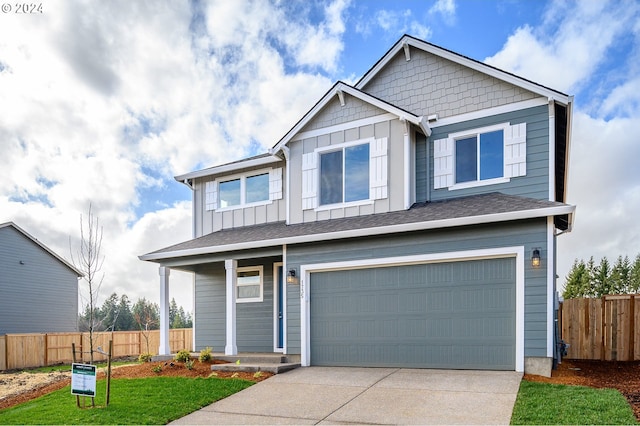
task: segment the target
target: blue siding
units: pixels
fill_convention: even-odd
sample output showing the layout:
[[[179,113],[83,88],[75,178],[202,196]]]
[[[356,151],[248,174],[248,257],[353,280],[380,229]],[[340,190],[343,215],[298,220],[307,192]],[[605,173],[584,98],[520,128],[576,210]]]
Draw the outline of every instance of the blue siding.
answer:
[[[511,195],[516,195],[540,199],[549,199],[549,150],[548,107],[542,106],[483,118],[434,128],[425,149],[425,140],[417,140],[416,145],[416,201],[420,202],[445,199],[491,192],[500,192]],[[445,138],[452,133],[498,124],[506,122],[513,124],[527,122],[527,171],[526,176],[512,178],[509,183],[500,184],[450,191],[446,189],[433,190],[432,173],[428,185],[424,184],[421,176],[425,174],[428,160],[429,170],[433,171],[433,146],[432,141]]]
[[[537,219],[506,223],[400,234],[390,236],[361,238],[337,242],[294,245],[288,247],[288,266],[297,266],[308,264],[410,255],[481,249],[510,246],[525,246],[525,257],[536,247],[542,248],[542,258],[546,260],[546,219]],[[534,269],[525,261],[525,356],[546,357],[546,272],[547,262],[543,262],[542,267]],[[299,330],[289,334],[289,353],[299,352]],[[289,314],[299,312],[299,297],[296,298],[289,292]],[[299,317],[296,324],[299,328]]]
[[[0,227],[0,334],[20,333],[72,332],[77,330],[78,298],[78,278],[75,272],[23,234],[11,226]]]
[[[225,271],[223,262],[200,267],[196,272],[195,299],[195,314],[196,322],[195,335],[196,351],[208,346],[213,347],[215,351],[223,351],[226,343],[226,302]],[[263,265],[263,302],[241,303],[236,304],[236,337],[238,350],[242,352],[273,352],[273,262],[261,263],[257,261],[242,261],[238,266],[254,266]]]

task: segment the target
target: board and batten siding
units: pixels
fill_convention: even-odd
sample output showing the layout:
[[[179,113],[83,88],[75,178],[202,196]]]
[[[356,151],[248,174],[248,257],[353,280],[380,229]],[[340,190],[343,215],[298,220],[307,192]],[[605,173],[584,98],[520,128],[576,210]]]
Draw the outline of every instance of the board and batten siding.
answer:
[[[0,334],[21,333],[77,332],[78,296],[78,277],[76,273],[41,247],[11,226],[0,228]]]
[[[363,126],[356,127],[319,136],[294,141],[289,144],[291,152],[290,171],[291,175],[290,212],[290,224],[303,223],[315,221],[382,213],[404,209],[404,165],[403,146],[405,126],[396,119]],[[387,150],[388,184],[387,197],[357,206],[314,209],[303,209],[302,202],[302,158],[304,154],[313,153],[315,149],[368,138],[387,138]]]
[[[515,246],[524,246],[525,258],[525,357],[547,357],[547,328],[546,269],[548,265],[546,247],[546,219],[533,219],[499,224],[471,226],[439,230],[415,232],[379,237],[367,237],[336,242],[301,244],[288,246],[287,263],[289,267],[300,267],[300,265],[426,254],[430,254]],[[296,333],[288,333],[288,353],[300,353],[300,334],[298,328]],[[300,297],[290,290],[288,301],[288,316],[300,311]],[[542,266],[534,270],[526,259],[531,257],[532,250],[537,247],[541,248]],[[292,325],[293,318],[289,317],[288,326]],[[296,323],[299,328],[299,316]]]
[[[434,128],[431,136],[426,143],[424,139],[419,138],[416,144],[416,177],[425,176],[427,169],[431,171],[427,179],[416,179],[416,202],[440,200],[493,192],[497,192],[539,199],[549,199],[549,119],[547,106],[540,106],[497,115]],[[445,188],[434,190],[433,174],[434,166],[434,152],[433,141],[444,138],[453,133],[485,127],[503,123],[517,124],[526,123],[527,132],[526,143],[526,176],[514,177],[507,183],[496,184],[463,189],[451,190]]]
[[[213,347],[215,351],[223,352],[226,344],[226,273],[223,262],[201,266],[196,270],[195,283],[195,346],[195,350],[200,350],[208,346]],[[273,322],[273,262],[264,263],[258,263],[250,261],[241,261],[238,267],[263,265],[263,302],[237,303],[236,308],[236,344],[239,352],[272,352],[274,327]]]
[[[193,194],[194,216],[193,221],[196,238],[214,232],[224,229],[282,221],[286,220],[286,168],[284,161],[269,165],[253,167],[231,172],[229,176],[249,173],[253,171],[282,168],[282,181],[283,197],[263,205],[242,207],[220,211],[206,209],[206,183],[225,176],[223,175],[212,177],[199,178],[195,180]]]

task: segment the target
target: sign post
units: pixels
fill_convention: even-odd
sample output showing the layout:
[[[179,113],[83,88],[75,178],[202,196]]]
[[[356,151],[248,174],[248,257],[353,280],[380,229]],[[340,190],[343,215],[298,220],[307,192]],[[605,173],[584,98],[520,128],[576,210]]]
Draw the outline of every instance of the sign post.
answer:
[[[90,397],[94,398],[96,393],[96,376],[97,370],[95,365],[72,363],[72,369],[71,392],[74,395]]]

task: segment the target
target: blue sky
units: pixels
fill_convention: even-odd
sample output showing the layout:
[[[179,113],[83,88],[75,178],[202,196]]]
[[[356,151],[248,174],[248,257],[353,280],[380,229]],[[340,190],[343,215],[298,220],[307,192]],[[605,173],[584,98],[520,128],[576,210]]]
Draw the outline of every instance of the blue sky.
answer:
[[[640,25],[640,4],[635,1],[540,1],[526,0],[478,1],[444,0],[412,1],[194,1],[102,2],[47,0],[40,15],[0,14],[0,212],[0,222],[13,221],[64,257],[69,258],[69,240],[77,242],[80,215],[91,202],[104,227],[105,277],[101,296],[116,293],[159,300],[157,266],[137,260],[138,255],[191,238],[190,191],[172,176],[259,153],[274,145],[338,79],[353,84],[405,33],[575,96],[568,201],[578,206],[574,231],[559,238],[559,274],[563,279],[575,258],[633,256],[640,252],[640,168]],[[187,310],[192,307],[191,277],[186,273],[172,273],[171,293]]]

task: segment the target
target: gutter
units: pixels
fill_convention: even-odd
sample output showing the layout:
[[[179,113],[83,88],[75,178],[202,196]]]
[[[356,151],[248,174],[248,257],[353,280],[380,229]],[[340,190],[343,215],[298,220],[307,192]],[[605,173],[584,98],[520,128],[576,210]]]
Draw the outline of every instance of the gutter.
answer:
[[[139,256],[139,260],[150,261],[158,261],[180,257],[224,253],[224,252],[293,244],[327,241],[376,235],[385,235],[398,233],[455,227],[535,218],[569,214],[571,223],[576,206],[566,205],[555,207],[484,215],[467,217],[418,222],[377,227],[362,228],[342,231],[277,238],[265,240],[249,241],[218,246],[212,246],[168,252],[154,253]]]

